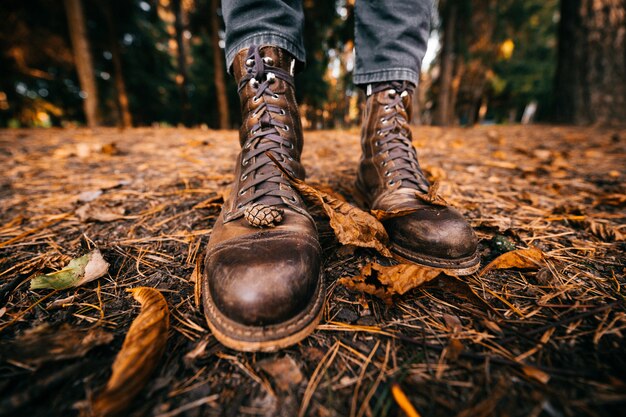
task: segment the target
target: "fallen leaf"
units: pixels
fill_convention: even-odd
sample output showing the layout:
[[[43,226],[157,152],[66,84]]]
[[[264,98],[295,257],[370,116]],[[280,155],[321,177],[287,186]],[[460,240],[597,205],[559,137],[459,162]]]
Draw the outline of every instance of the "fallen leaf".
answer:
[[[402,410],[407,417],[421,417],[408,398],[397,383],[393,383],[391,389],[392,395],[394,399],[398,405]]]
[[[522,370],[524,374],[544,384],[546,384],[550,379],[550,375],[543,371],[542,371],[535,367],[526,365],[522,367]]]
[[[464,349],[464,345],[459,339],[455,338],[451,338],[449,343],[447,347],[447,353],[446,355],[448,359],[452,361],[456,361],[457,360]]]
[[[108,270],[109,265],[104,259],[98,249],[95,250],[81,257],[71,260],[67,266],[59,271],[37,276],[30,281],[30,290],[41,289],[53,289],[60,290],[83,285],[96,279],[106,274]]]
[[[74,328],[67,324],[59,326],[52,326],[48,324],[44,324],[26,331],[12,342],[2,345],[2,356],[9,359],[35,367],[48,362],[82,357],[94,347],[110,343],[114,335],[100,328],[83,329],[79,328]]]
[[[59,298],[51,302],[46,306],[46,310],[50,310],[58,308],[61,308],[72,303],[74,300],[76,296],[75,295],[71,295],[71,296]]]
[[[366,212],[355,207],[348,203],[319,190],[294,177],[283,168],[278,160],[271,153],[266,154],[285,175],[296,190],[300,193],[302,197],[314,204],[321,205],[329,219],[330,224],[338,240],[342,244],[375,249],[384,256],[393,257],[386,245],[389,239],[384,227],[375,217]]]
[[[501,255],[495,259],[479,272],[479,276],[485,275],[483,274],[494,269],[508,269],[512,268],[529,269],[539,269],[541,265],[541,261],[543,260],[543,253],[537,247],[531,247],[527,249],[520,249],[508,252]]]
[[[291,356],[288,355],[277,359],[271,359],[271,358],[263,360],[258,363],[259,367],[269,374],[273,379],[278,389],[282,391],[288,391],[290,387],[298,386],[304,379],[303,375],[297,363]]]
[[[120,206],[118,207],[110,207],[88,203],[75,210],[75,213],[82,222],[96,221],[97,222],[109,222],[119,220],[125,218],[125,208]]]
[[[407,215],[416,211],[416,208],[404,208],[390,211],[382,210],[370,210],[370,212],[377,220],[381,221],[397,217],[401,217]]]
[[[140,287],[128,290],[141,305],[141,311],[132,323],[126,336],[123,345],[112,366],[112,374],[106,385],[105,389],[91,402],[91,413],[95,416],[109,416],[119,414],[126,409],[133,399],[145,385],[162,355],[166,345],[169,327],[169,312],[166,301],[162,294],[157,289],[146,287]]]
[[[387,304],[391,304],[393,295],[401,295],[412,289],[417,287],[435,278],[441,274],[442,270],[413,264],[401,264],[387,267],[374,263],[369,263],[362,268],[360,275],[353,277],[343,277],[339,279],[339,283],[351,289],[361,291],[378,297],[384,300]]]
[[[440,206],[448,206],[448,204],[438,193],[439,188],[440,184],[438,180],[430,186],[427,194],[416,192],[416,197],[421,200],[429,204]]]
[[[96,190],[93,190],[85,191],[79,194],[77,198],[78,201],[85,203],[90,202],[95,200],[103,194],[103,191],[100,189]]]

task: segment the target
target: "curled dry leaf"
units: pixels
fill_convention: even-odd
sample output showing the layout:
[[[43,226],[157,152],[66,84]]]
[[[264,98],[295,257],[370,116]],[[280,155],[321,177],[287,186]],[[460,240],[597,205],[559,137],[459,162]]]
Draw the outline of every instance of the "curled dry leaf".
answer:
[[[530,269],[539,269],[542,263],[543,255],[542,251],[535,247],[531,247],[527,249],[520,249],[505,253],[495,259],[484,268],[479,274],[481,276],[485,274],[485,273],[494,269],[507,269],[511,268]]]
[[[37,276],[30,281],[30,290],[41,289],[53,289],[60,290],[83,285],[96,279],[106,274],[108,270],[109,265],[104,259],[100,251],[97,249],[81,257],[71,260],[66,267],[58,271],[47,274]]]
[[[389,238],[382,224],[372,215],[355,207],[348,203],[319,190],[294,177],[285,170],[277,159],[271,154],[267,152],[268,156],[285,175],[296,190],[300,193],[302,197],[314,204],[322,206],[326,214],[329,218],[330,224],[339,242],[344,245],[351,245],[374,249],[386,257],[393,257],[386,245]]]
[[[133,296],[142,306],[140,313],[132,323],[124,341],[123,345],[112,366],[112,374],[104,390],[91,402],[91,412],[93,416],[107,416],[118,415],[123,412],[144,386],[162,355],[166,345],[169,327],[169,311],[164,297],[158,290],[146,287],[140,287],[129,290]]]
[[[401,295],[435,278],[441,274],[442,270],[413,264],[401,264],[387,267],[374,263],[369,263],[363,267],[359,276],[353,277],[346,277],[340,278],[339,283],[351,289],[361,291],[378,297],[384,300],[387,304],[391,304],[393,295],[397,294]]]

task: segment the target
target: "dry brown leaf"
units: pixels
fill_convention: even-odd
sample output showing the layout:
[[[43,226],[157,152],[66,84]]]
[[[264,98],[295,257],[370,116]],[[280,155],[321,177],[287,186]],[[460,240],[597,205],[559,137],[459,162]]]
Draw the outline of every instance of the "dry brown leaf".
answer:
[[[95,205],[92,203],[87,203],[76,209],[75,213],[82,222],[96,221],[97,222],[109,222],[119,220],[125,218],[125,207],[110,207],[99,205]]]
[[[37,367],[46,362],[70,359],[82,357],[94,347],[110,343],[114,339],[112,334],[98,327],[88,329],[74,328],[67,324],[59,326],[52,326],[47,323],[26,331],[12,342],[6,344],[0,348],[0,356],[34,367]]]
[[[479,274],[481,276],[485,274],[485,273],[494,269],[507,269],[511,268],[530,269],[539,269],[543,258],[543,253],[537,247],[531,247],[527,249],[520,249],[508,252],[501,255],[488,264]]]
[[[369,263],[363,267],[359,276],[351,277],[343,277],[339,279],[339,283],[351,289],[361,291],[378,297],[384,300],[386,303],[391,304],[393,295],[397,294],[401,295],[433,279],[441,274],[442,270],[413,264],[401,264],[387,267],[374,263]]]
[[[169,326],[169,311],[164,297],[157,289],[146,287],[139,287],[129,290],[135,299],[142,305],[140,313],[132,323],[126,336],[123,345],[112,366],[112,374],[104,390],[91,402],[91,413],[95,416],[108,416],[117,415],[123,412],[144,386],[162,355],[167,341]]]
[[[407,215],[416,211],[416,208],[405,208],[391,211],[379,210],[370,210],[370,213],[380,221],[381,221],[397,217],[401,217]]]
[[[258,363],[258,366],[270,375],[273,379],[278,389],[282,391],[287,391],[292,387],[298,386],[304,379],[304,377],[298,364],[291,356],[288,355],[281,358],[270,358],[263,360]]]
[[[430,186],[427,194],[416,192],[415,194],[417,198],[429,204],[440,206],[448,206],[448,203],[438,194],[438,190],[440,185],[439,181],[436,181]]]
[[[329,219],[330,224],[339,242],[344,245],[351,245],[374,249],[386,257],[393,257],[386,245],[389,239],[384,227],[376,218],[368,213],[357,208],[348,203],[321,191],[292,176],[283,168],[278,160],[271,154],[267,153],[268,156],[285,175],[302,197],[314,204],[321,205]]]

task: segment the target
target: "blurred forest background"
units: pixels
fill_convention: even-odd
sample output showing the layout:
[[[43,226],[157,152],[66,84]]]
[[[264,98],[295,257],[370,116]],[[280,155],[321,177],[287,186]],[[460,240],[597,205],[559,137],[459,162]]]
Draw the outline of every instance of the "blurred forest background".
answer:
[[[224,129],[237,127],[239,111],[235,84],[223,66],[224,31],[218,0],[3,0],[0,6],[0,127],[185,125]],[[616,0],[440,0],[438,4],[416,104],[414,124],[457,125],[543,121],[578,124],[621,124],[626,118],[626,1]],[[307,67],[297,80],[304,126],[311,129],[348,127],[358,125],[363,97],[351,82],[353,66],[353,22],[354,0],[305,0]]]

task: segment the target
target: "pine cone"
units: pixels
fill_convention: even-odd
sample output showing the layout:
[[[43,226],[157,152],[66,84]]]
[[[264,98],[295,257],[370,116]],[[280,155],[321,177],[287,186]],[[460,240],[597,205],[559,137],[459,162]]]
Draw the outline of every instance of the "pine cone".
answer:
[[[257,203],[250,206],[248,206],[244,212],[244,216],[250,225],[257,227],[274,227],[282,221],[284,211],[278,208]]]

